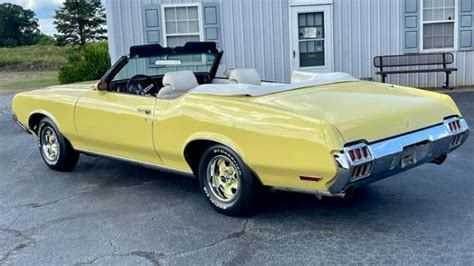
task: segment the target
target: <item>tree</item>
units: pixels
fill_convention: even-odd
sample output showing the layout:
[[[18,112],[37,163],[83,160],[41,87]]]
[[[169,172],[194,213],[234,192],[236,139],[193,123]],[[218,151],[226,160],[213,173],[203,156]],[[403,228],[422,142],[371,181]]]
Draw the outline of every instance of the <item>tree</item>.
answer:
[[[40,33],[38,27],[38,19],[33,11],[25,9],[18,5],[7,3],[0,4],[0,47],[9,47],[25,45],[31,45],[36,43],[38,34]]]
[[[56,39],[51,36],[41,33],[40,33],[36,35],[36,40],[35,44],[40,45],[55,45],[56,43]]]
[[[54,17],[55,19],[54,23],[58,32],[55,36],[60,45],[70,44],[83,46],[90,41],[97,41],[106,40],[106,30],[104,27],[106,20],[105,9],[99,0],[66,0],[61,8],[57,9]]]

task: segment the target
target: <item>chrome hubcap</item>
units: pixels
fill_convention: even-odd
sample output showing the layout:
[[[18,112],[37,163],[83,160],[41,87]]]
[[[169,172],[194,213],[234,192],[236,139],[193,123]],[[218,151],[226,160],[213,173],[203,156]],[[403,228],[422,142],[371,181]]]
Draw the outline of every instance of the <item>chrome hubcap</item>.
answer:
[[[48,126],[43,130],[42,134],[42,138],[41,145],[42,151],[48,161],[54,162],[58,159],[59,155],[59,145],[58,141],[57,136],[53,129]]]
[[[220,155],[212,159],[208,166],[207,173],[207,181],[211,191],[215,197],[224,202],[229,202],[233,200],[238,193],[240,184],[240,180],[236,165],[228,158],[224,156]]]

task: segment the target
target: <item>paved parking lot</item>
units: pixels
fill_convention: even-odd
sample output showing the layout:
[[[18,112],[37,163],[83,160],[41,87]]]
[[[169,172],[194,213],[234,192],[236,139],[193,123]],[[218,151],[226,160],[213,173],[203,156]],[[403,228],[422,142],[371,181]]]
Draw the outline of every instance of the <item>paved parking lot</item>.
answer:
[[[400,263],[474,264],[474,135],[441,166],[425,165],[411,171],[379,182],[357,191],[352,200],[332,199],[318,200],[313,196],[279,192],[271,193],[265,200],[264,209],[253,217],[246,219],[225,217],[214,212],[200,193],[196,181],[189,178],[167,174],[111,160],[82,156],[78,165],[72,173],[60,173],[49,170],[41,160],[34,137],[23,133],[10,119],[9,106],[12,96],[0,96],[0,264],[33,264],[37,265],[68,264],[253,264],[365,263],[386,264]],[[460,92],[452,94],[471,126],[474,126],[474,92]]]

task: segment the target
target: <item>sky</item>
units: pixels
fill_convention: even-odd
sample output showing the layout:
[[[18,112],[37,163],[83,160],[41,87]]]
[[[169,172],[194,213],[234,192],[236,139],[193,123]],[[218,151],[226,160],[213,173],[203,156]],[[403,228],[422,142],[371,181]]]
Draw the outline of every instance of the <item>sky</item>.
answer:
[[[33,10],[36,14],[39,21],[40,30],[44,33],[48,35],[53,35],[57,32],[53,24],[54,19],[53,18],[56,9],[61,5],[64,0],[0,0],[0,3],[11,3],[19,5],[24,8]]]

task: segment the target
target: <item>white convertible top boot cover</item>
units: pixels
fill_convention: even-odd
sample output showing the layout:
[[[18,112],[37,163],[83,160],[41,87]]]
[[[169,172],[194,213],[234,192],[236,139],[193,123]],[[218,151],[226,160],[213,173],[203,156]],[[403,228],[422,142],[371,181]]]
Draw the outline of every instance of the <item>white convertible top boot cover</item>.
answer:
[[[297,83],[277,85],[265,85],[259,86],[247,84],[207,84],[201,85],[191,90],[190,93],[199,94],[206,94],[226,96],[260,96],[298,89],[316,86],[345,82],[357,81],[358,79],[353,78],[352,76],[346,73],[338,72],[332,73],[325,73],[314,75],[314,77],[306,81]]]

